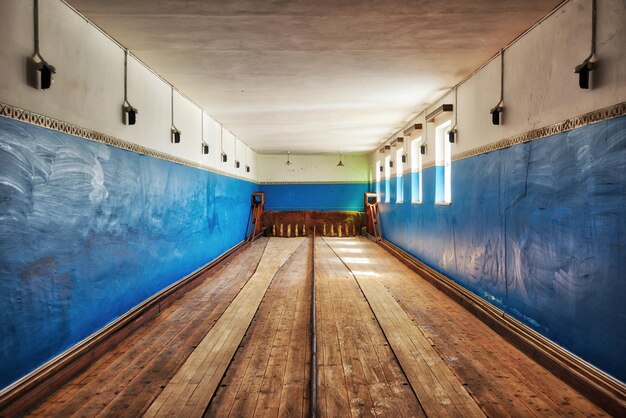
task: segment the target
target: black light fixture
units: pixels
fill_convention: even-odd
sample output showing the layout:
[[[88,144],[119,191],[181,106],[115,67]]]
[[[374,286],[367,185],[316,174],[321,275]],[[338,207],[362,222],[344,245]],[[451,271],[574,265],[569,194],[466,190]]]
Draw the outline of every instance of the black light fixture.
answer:
[[[448,141],[451,143],[455,143],[456,139],[457,130],[455,127],[448,132]]]
[[[287,162],[286,160],[285,165],[289,166],[289,165],[293,164],[290,161],[290,153],[291,152],[287,151]]]
[[[392,168],[393,168],[394,164],[394,162],[391,158],[389,161],[389,167]]]
[[[454,124],[453,126],[448,133],[448,139],[449,143],[455,143],[456,139],[457,129],[456,129],[458,122],[457,116],[459,107],[458,106],[458,96],[457,92],[458,86],[455,86],[454,89],[455,101],[454,108],[455,106],[454,115]]]
[[[223,163],[227,162],[228,160],[227,154],[224,152],[223,143],[223,125],[220,124],[220,141],[221,155],[221,159]]]
[[[209,145],[205,142],[204,137],[204,113],[203,109],[199,109],[201,110],[201,153],[205,155],[209,155]]]
[[[493,125],[498,125],[502,124],[503,102],[504,75],[504,62],[503,58],[504,50],[503,48],[500,52],[501,64],[501,71],[500,96],[500,100],[496,106],[490,110]]]
[[[240,168],[240,163],[238,159],[237,158],[237,140],[233,135],[234,143],[234,154],[235,158],[234,165],[236,169]]]
[[[182,134],[180,130],[178,130],[174,124],[174,88],[175,87],[171,86],[171,142],[175,144],[176,144],[180,143],[181,139],[181,134]]]
[[[402,163],[406,163],[407,161],[407,155],[405,152],[403,155],[402,153],[401,159]]]
[[[39,41],[39,0],[34,0],[34,42],[35,50],[33,56],[29,58],[27,62],[28,76],[28,81],[31,86],[35,88],[44,90],[49,89],[54,81],[53,76],[56,72],[56,68],[45,60],[40,54]]]
[[[176,144],[180,143],[181,139],[181,131],[179,131],[176,127],[172,126],[171,133],[171,142],[175,144]]]
[[[139,111],[131,105],[128,101],[127,97],[128,83],[128,69],[127,65],[128,55],[128,49],[124,49],[124,100],[122,105],[123,119],[123,123],[126,125],[136,125],[136,117]]]
[[[423,155],[427,154],[426,153],[426,145],[424,144],[420,146],[420,153]]]
[[[595,54],[596,28],[596,0],[592,0],[592,9],[591,42],[591,52],[589,56],[579,65],[575,67],[575,73],[579,75],[579,87],[582,89],[589,89],[590,87],[589,81],[590,77],[590,73],[595,67],[595,62],[591,61]]]
[[[381,164],[379,167],[379,171],[382,173],[384,170],[383,166]]]
[[[248,163],[247,165],[247,146],[245,146],[244,149],[244,162],[246,162],[245,167],[245,172],[249,173],[250,171],[250,167]]]
[[[342,154],[340,150],[339,153],[339,163],[336,165],[339,167],[344,167],[344,164],[342,160]]]

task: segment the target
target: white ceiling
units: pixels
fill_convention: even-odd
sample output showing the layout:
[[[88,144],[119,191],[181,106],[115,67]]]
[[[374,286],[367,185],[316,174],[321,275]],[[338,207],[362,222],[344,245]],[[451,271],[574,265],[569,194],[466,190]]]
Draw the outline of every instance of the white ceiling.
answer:
[[[205,109],[240,139],[258,151],[266,153],[288,151],[299,153],[368,151],[373,149],[421,110],[559,4],[562,0],[275,0],[271,1],[255,0],[67,0],[70,4],[128,48],[148,65]]]

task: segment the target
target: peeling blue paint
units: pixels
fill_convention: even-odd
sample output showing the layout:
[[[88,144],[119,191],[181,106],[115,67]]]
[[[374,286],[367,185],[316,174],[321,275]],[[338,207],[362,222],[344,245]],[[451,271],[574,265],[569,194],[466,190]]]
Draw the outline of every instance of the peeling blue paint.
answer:
[[[16,121],[0,117],[0,387],[4,387],[75,344],[164,288],[205,264],[243,240],[250,209],[249,204],[250,194],[258,187],[252,183],[134,153]]]
[[[369,183],[327,183],[303,184],[291,183],[289,184],[267,184],[261,186],[261,191],[265,192],[265,209],[278,211],[297,210],[347,211],[364,211],[364,193],[369,191]]]
[[[423,205],[382,204],[381,223],[385,238],[572,352],[619,379],[626,381],[626,335],[623,331],[626,319],[626,198],[626,117],[621,117],[501,150],[453,162],[452,177],[452,205],[435,207],[435,167],[423,170]],[[407,174],[405,193],[411,188],[411,175]]]

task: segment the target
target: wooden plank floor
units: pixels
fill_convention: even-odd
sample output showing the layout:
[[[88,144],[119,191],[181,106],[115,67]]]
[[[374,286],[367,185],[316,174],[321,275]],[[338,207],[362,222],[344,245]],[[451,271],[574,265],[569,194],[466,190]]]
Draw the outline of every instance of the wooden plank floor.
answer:
[[[305,245],[301,245],[296,252],[279,271],[270,285],[246,335],[243,340],[207,411],[207,416],[225,416],[242,417],[263,416],[282,416],[297,417],[308,416],[309,395],[308,390],[309,379],[310,343],[309,323],[310,319],[310,292],[311,288],[310,275],[310,239]]]
[[[398,303],[429,342],[438,355],[453,372],[486,414],[493,417],[520,416],[554,417],[571,416],[608,416],[603,411],[510,344],[478,319],[372,242],[362,238],[347,238],[341,239],[325,238],[336,250],[338,255],[359,275],[373,279],[383,288],[377,286],[378,291],[386,290]]]
[[[201,284],[166,309],[157,317],[142,327],[120,345],[104,356],[50,397],[29,415],[34,416],[59,417],[73,416],[86,416],[137,417],[142,415],[204,337],[255,271],[268,239],[262,239],[253,243],[251,247],[231,260],[222,268],[216,271]]]
[[[325,417],[370,416],[459,416],[463,415],[514,416],[606,416],[600,409],[520,352],[468,312],[373,243],[361,238],[316,239],[316,277],[318,360],[318,413]],[[182,397],[161,413],[188,417],[190,411],[209,416],[304,416],[308,414],[310,266],[308,240],[263,238],[165,310],[30,413],[34,416],[142,416],[163,392],[183,382],[198,384],[202,391],[181,390]],[[208,356],[218,360],[220,370],[206,363]],[[216,355],[218,346],[228,347],[230,354]],[[480,407],[480,412],[464,403],[469,400]],[[259,263],[264,252],[267,263]]]
[[[318,361],[318,413],[323,417],[375,416],[388,417],[419,417],[425,415],[372,312],[357,284],[346,268],[322,239],[316,239],[316,278]]]
[[[202,416],[251,322],[268,287],[277,272],[303,242],[305,238],[281,239],[271,238],[268,243],[256,271],[219,319],[145,413],[145,417],[164,416],[176,416],[195,417]]]
[[[474,400],[470,396],[457,378],[438,355],[429,342],[394,298],[383,286],[382,282],[378,280],[367,271],[363,271],[363,265],[371,262],[365,255],[358,257],[353,253],[348,256],[340,256],[350,269],[375,314],[378,321],[421,403],[424,410],[428,416],[446,416],[481,417],[485,416]],[[328,242],[333,251],[341,253],[346,241],[329,239]]]

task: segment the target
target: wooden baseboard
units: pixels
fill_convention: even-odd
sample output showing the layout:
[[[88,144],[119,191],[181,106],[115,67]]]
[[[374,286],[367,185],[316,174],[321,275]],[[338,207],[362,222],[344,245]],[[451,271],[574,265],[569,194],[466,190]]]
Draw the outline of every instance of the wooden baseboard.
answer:
[[[202,280],[197,280],[220,266],[250,245],[250,241],[244,241],[229,250],[211,262],[171,285],[145,301],[103,328],[33,371],[0,392],[0,416],[19,416],[30,410],[41,402],[121,342],[141,326],[160,314],[162,310],[169,306],[184,294],[200,284]]]
[[[422,277],[433,284],[525,353],[607,412],[614,416],[626,416],[626,385],[620,381],[605,373],[535,331],[447,277],[421,262],[400,248],[387,241],[378,242],[387,251]]]

